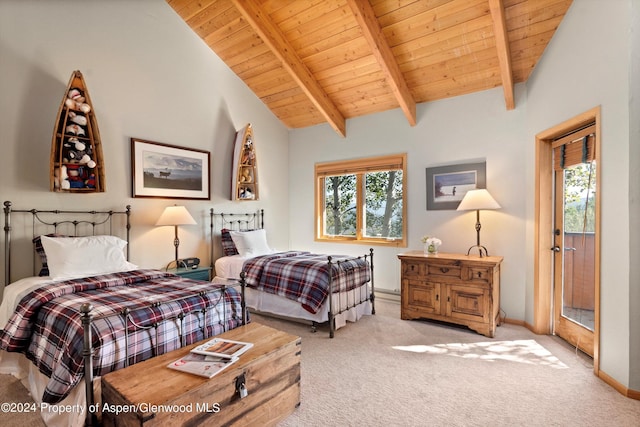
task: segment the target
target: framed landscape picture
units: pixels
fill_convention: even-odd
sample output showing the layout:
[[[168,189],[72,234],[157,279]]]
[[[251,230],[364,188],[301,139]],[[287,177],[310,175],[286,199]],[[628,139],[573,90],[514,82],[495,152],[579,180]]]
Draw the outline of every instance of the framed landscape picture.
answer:
[[[199,199],[210,200],[210,152],[206,151],[181,147],[173,145],[131,138],[132,184],[133,197],[171,198],[180,199]]]
[[[427,210],[455,210],[465,195],[467,191],[475,189],[486,188],[486,162],[472,163],[451,165],[438,167],[426,168],[426,182]]]

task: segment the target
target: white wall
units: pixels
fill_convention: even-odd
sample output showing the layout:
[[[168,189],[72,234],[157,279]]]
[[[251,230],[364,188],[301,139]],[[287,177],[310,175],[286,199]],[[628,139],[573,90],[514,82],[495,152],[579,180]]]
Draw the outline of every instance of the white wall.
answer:
[[[464,252],[476,242],[475,212],[426,211],[426,167],[486,160],[487,168],[487,188],[502,206],[501,210],[481,212],[482,242],[492,255],[505,256],[502,273],[501,306],[509,318],[523,320],[525,279],[521,266],[525,264],[524,231],[525,202],[520,190],[524,185],[525,151],[527,142],[524,138],[525,112],[522,86],[517,86],[517,109],[506,111],[502,89],[495,90],[418,105],[418,124],[412,128],[399,109],[347,121],[347,138],[341,138],[326,125],[290,131],[290,175],[291,181],[290,216],[297,219],[290,226],[291,246],[295,248],[310,248],[323,252],[358,254],[366,250],[366,246],[314,242],[314,189],[313,184],[314,164],[318,162],[406,152],[408,156],[408,228],[409,244],[407,248],[374,247],[375,255],[376,287],[391,290],[400,290],[400,278],[398,254],[410,250],[422,250],[421,237],[426,234],[438,236],[443,242],[442,252]]]
[[[288,131],[264,105],[188,27],[164,0],[69,1],[0,1],[0,147],[0,199],[13,201],[14,208],[66,209],[95,208],[123,208],[127,203],[132,205],[132,262],[145,267],[163,267],[174,258],[173,228],[152,226],[164,207],[176,203],[185,204],[199,224],[180,228],[180,256],[198,256],[208,265],[208,211],[212,206],[218,211],[241,211],[263,207],[271,219],[268,236],[275,246],[288,245],[288,173]],[[94,107],[102,139],[106,168],[106,192],[97,194],[65,194],[49,192],[49,154],[55,118],[71,74],[76,69],[83,73]],[[212,151],[212,201],[131,198],[130,137]],[[249,122],[253,125],[258,159],[261,202],[230,202],[231,164],[235,131]],[[30,271],[30,265],[19,261],[12,270],[16,275]]]
[[[630,147],[629,122],[630,80],[638,77],[629,75],[631,0],[618,0],[606,3],[596,0],[580,0],[573,3],[528,82],[527,140],[534,141],[536,134],[601,104],[602,133],[601,186],[598,190],[601,201],[601,350],[600,355],[601,369],[625,385],[629,383],[630,339],[630,282],[629,233],[630,218],[629,199]],[[534,145],[529,143],[526,155],[531,161],[527,162],[526,187],[528,228],[527,233],[527,249],[533,250],[533,229]],[[527,256],[527,320],[532,322],[533,296],[532,256]]]
[[[630,333],[635,334],[631,342],[638,348],[638,302],[629,302],[631,296],[639,294],[637,281],[630,283],[630,216],[639,214],[630,204],[629,198],[637,196],[637,182],[630,187],[630,154],[638,151],[630,148],[629,122],[633,120],[629,113],[629,81],[636,79],[629,67],[631,1],[637,16],[637,0],[618,0],[606,3],[599,0],[575,0],[526,85],[516,87],[516,110],[506,111],[501,89],[418,105],[418,125],[410,127],[399,110],[348,120],[346,139],[341,139],[326,125],[292,131],[290,141],[291,217],[299,218],[290,226],[292,247],[314,247],[322,251],[358,252],[359,248],[313,241],[313,181],[313,162],[352,158],[407,151],[409,158],[409,249],[420,249],[419,237],[427,233],[436,235],[444,241],[443,251],[462,252],[475,241],[473,213],[425,210],[425,167],[485,159],[487,163],[487,187],[502,206],[502,210],[482,213],[482,241],[492,254],[504,256],[501,293],[501,307],[509,318],[533,323],[533,254],[535,134],[602,104],[602,230],[601,369],[623,385],[638,384],[640,375],[636,351],[630,351]],[[403,248],[376,248],[376,287],[399,290],[399,264],[396,256]],[[630,358],[634,358],[634,371],[630,372]],[[638,254],[637,238],[632,249]],[[636,169],[640,160],[633,159]]]
[[[637,77],[640,73],[640,1],[632,1],[631,6],[631,20],[630,39],[631,49],[629,73],[628,77],[630,82],[630,104],[629,125],[630,129],[629,150],[629,181],[630,249],[629,253],[630,267],[630,278],[629,283],[630,287],[629,302],[630,315],[629,322],[631,340],[630,345],[630,387],[634,390],[640,390],[640,357],[632,357],[640,353],[640,264],[631,260],[640,259],[640,121],[636,119],[640,116],[640,81]]]

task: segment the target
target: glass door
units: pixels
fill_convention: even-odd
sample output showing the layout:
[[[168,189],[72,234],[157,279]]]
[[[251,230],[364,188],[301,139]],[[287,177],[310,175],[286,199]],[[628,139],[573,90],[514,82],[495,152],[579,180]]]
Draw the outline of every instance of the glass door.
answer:
[[[554,154],[563,155],[564,159],[556,160],[555,175],[555,202],[554,263],[554,333],[591,356],[594,354],[595,307],[596,301],[596,252],[595,248],[596,236],[595,220],[596,192],[596,166],[593,157],[593,146],[595,137],[591,135],[562,145],[581,144],[582,147],[566,147],[554,150]],[[579,153],[572,157],[571,151]]]

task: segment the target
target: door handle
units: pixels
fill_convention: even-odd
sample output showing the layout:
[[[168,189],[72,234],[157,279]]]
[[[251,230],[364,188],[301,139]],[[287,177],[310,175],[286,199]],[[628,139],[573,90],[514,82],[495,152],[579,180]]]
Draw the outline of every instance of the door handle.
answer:
[[[560,252],[560,247],[557,245],[556,245],[550,249],[555,252]]]
[[[565,247],[564,250],[567,251],[576,251],[577,249],[573,247]]]

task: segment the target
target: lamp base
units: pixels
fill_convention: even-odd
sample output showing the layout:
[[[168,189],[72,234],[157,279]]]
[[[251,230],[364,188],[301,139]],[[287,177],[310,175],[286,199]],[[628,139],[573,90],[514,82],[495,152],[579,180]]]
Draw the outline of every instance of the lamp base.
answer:
[[[480,258],[481,257],[486,256],[488,257],[489,255],[487,250],[486,247],[485,247],[481,245],[474,245],[470,247],[467,253],[467,255],[470,255],[470,251],[471,253],[472,249],[477,248],[479,253]]]

